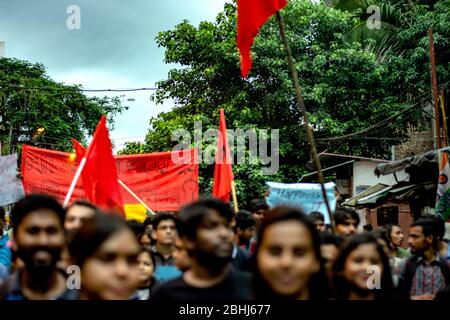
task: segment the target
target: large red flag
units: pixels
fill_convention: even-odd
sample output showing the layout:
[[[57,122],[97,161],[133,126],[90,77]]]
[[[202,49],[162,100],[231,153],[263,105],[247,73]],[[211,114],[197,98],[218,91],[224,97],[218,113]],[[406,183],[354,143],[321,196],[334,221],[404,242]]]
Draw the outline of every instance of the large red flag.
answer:
[[[106,124],[106,117],[102,116],[94,134],[93,139],[87,150],[84,150],[83,146],[75,140],[74,145],[77,155],[77,161],[80,161],[82,157],[86,158],[86,162],[81,175],[83,180],[83,187],[86,195],[91,202],[104,209],[114,209],[123,214],[123,202],[118,181],[118,177],[116,165],[112,152],[112,146],[110,141]]]
[[[216,155],[215,160],[214,181],[212,193],[213,196],[223,201],[228,203],[230,199],[231,183],[233,180],[232,164],[231,163],[230,151],[227,139],[226,126],[225,118],[223,109],[220,109],[220,118],[219,131]]]
[[[286,6],[288,0],[238,0],[237,9],[238,15],[237,20],[237,42],[241,57],[241,73],[243,77],[247,76],[251,68],[252,64],[251,50],[254,40],[260,29],[264,24],[272,15]]]

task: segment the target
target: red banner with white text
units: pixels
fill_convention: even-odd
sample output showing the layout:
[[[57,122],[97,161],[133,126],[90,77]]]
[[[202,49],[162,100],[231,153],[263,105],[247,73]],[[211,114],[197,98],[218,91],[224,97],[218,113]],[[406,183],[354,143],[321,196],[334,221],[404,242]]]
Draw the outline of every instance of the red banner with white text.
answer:
[[[196,149],[178,151],[133,155],[125,155],[115,156],[119,179],[154,211],[175,211],[185,204],[198,198],[198,174],[197,153]],[[46,193],[54,196],[62,203],[77,169],[75,158],[72,154],[23,145],[22,154],[22,171],[24,188],[26,193]],[[127,191],[121,186],[121,193],[125,206],[132,206],[140,203]],[[82,179],[79,179],[71,200],[85,198]]]

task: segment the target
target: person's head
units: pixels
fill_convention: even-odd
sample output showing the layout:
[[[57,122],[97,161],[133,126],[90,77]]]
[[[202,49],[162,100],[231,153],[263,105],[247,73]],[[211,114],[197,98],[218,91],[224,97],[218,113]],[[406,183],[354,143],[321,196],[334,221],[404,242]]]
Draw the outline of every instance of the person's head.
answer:
[[[393,250],[396,248],[391,244],[387,229],[383,227],[382,227],[378,229],[372,232],[372,233],[382,247],[388,257],[390,257],[394,255]]]
[[[149,248],[142,246],[138,255],[137,259],[139,270],[139,287],[144,287],[150,285],[154,274],[155,262],[153,254]]]
[[[183,240],[182,240],[180,236],[177,235],[175,242],[175,249],[173,253],[174,262],[176,267],[183,272],[187,271],[191,266],[191,262],[188,251],[187,250]]]
[[[79,229],[84,221],[89,218],[93,216],[93,215],[96,210],[96,206],[87,201],[81,200],[76,200],[68,207],[66,211],[66,215],[64,223],[64,227],[67,232],[72,233]]]
[[[180,212],[179,217],[178,230],[191,259],[192,263],[200,265],[211,270],[220,271],[230,262],[233,247],[232,238],[233,234],[230,225],[231,221],[233,217],[233,213],[229,205],[216,199],[206,198],[187,205]]]
[[[81,270],[81,287],[80,296],[82,299],[103,300],[124,300],[129,298],[134,292],[139,284],[139,271],[138,256],[140,252],[140,246],[137,241],[134,233],[123,219],[112,213],[104,213],[97,211],[90,219],[86,220],[74,236],[68,247],[72,259],[72,263],[79,266]]]
[[[131,220],[126,220],[126,223],[133,232],[137,238],[140,234],[144,233],[145,229],[143,223],[139,221],[134,219],[129,219]]]
[[[266,199],[252,199],[249,206],[249,210],[251,213],[253,218],[256,222],[257,224],[260,223],[264,216],[269,210],[269,207],[265,200]]]
[[[324,215],[320,212],[316,211],[312,212],[309,215],[315,225],[318,232],[323,232],[326,230],[325,221]]]
[[[385,230],[389,239],[390,245],[391,245],[396,248],[401,246],[403,242],[404,238],[404,234],[402,228],[397,224],[386,224],[384,227]]]
[[[174,245],[177,232],[176,227],[176,221],[174,215],[166,212],[160,212],[155,215],[152,220],[153,231],[152,234],[153,239],[156,241],[157,245],[173,246]]]
[[[137,237],[138,242],[143,246],[150,246],[151,244],[151,238],[149,234],[146,232],[140,233]]]
[[[152,233],[153,229],[152,220],[153,218],[149,216],[150,217],[146,217],[146,220],[145,218],[143,225],[144,223],[145,232],[147,232],[150,236]]]
[[[360,220],[358,213],[353,209],[344,207],[340,207],[334,212],[333,217],[335,224],[336,233],[346,237],[351,235],[357,232],[357,228],[359,224]]]
[[[17,250],[17,256],[24,262],[26,270],[38,277],[44,278],[51,275],[55,271],[57,262],[60,258],[61,251],[65,244],[64,225],[65,211],[59,203],[53,198],[46,195],[36,195],[27,196],[18,202],[14,207],[11,214],[11,218],[14,226],[13,233],[13,250]]]
[[[382,247],[372,233],[363,233],[354,235],[346,239],[339,255],[333,267],[333,283],[337,299],[349,299],[352,292],[360,297],[369,297],[372,293],[375,300],[391,300],[393,297],[393,290],[392,278],[388,258]]]
[[[324,285],[326,281],[321,264],[320,244],[319,235],[313,222],[299,209],[287,207],[278,207],[271,210],[262,221],[261,228],[258,234],[258,239],[255,249],[254,262],[255,286],[255,294],[294,299],[304,298],[311,299],[318,299],[320,294],[327,294]]]
[[[6,215],[5,211],[1,206],[0,209],[0,238],[3,234],[3,233],[5,222],[5,215]]]
[[[340,246],[343,240],[341,236],[330,233],[331,232],[326,232],[328,231],[320,233],[320,242],[321,240],[320,248],[323,265],[328,277],[331,278],[332,274],[332,267],[338,256],[340,251]]]
[[[238,237],[240,243],[249,243],[250,239],[254,237],[256,232],[255,224],[256,223],[250,212],[245,210],[241,210],[236,213],[235,219],[235,225],[233,229],[235,233]]]
[[[425,252],[429,250],[437,250],[438,246],[435,227],[435,223],[432,219],[428,218],[420,218],[411,224],[409,231],[408,243],[411,249],[412,253],[421,255]]]
[[[373,227],[372,224],[366,224],[363,226],[363,230],[366,232],[370,232],[373,231]]]

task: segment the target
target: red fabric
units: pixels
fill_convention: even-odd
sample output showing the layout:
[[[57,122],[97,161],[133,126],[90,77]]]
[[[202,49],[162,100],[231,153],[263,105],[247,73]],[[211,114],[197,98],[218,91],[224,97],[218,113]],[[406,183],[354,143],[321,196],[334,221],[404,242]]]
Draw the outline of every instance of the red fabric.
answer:
[[[212,195],[217,198],[223,201],[228,203],[230,201],[231,183],[233,180],[232,164],[231,163],[230,151],[227,139],[226,126],[225,118],[223,109],[220,109],[220,119],[218,141],[216,155],[215,160],[214,181]]]
[[[183,151],[133,155],[125,155],[115,156],[118,177],[154,211],[175,211],[185,204],[198,198],[198,163],[196,158],[197,152],[195,148]],[[22,152],[22,166],[23,182],[26,193],[45,193],[55,196],[62,204],[77,169],[77,163],[74,162],[69,153],[60,152],[23,145]],[[82,179],[79,179],[71,199],[86,199]],[[124,188],[120,187],[122,198],[125,204],[139,204]],[[189,160],[184,163],[174,162],[174,155],[185,157]]]
[[[237,7],[238,16],[237,19],[237,42],[241,57],[241,73],[243,77],[247,76],[252,66],[251,48],[253,44],[254,40],[260,29],[271,16],[286,6],[288,0],[238,0]]]
[[[81,160],[84,156],[86,152],[86,150],[76,139],[72,139],[72,143],[73,143],[76,155],[75,161],[79,164]]]
[[[81,174],[83,181],[84,190],[87,197],[90,201],[101,208],[108,209],[115,209],[123,214],[123,202],[120,189],[115,161],[113,156],[111,143],[106,125],[106,117],[103,115],[100,120],[93,137],[92,141],[84,155],[86,162]],[[78,152],[80,153],[80,149],[81,145],[78,145]]]

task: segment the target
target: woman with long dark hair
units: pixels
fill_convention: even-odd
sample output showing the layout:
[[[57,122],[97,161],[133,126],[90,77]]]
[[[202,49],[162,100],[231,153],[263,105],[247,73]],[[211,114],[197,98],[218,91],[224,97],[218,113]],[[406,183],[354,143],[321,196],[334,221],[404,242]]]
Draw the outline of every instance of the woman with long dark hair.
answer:
[[[335,298],[342,300],[390,300],[394,299],[394,290],[388,256],[386,254],[382,246],[374,235],[370,233],[365,233],[352,236],[345,242],[337,259],[333,267],[333,285],[335,292]]]
[[[327,280],[323,269],[320,251],[320,240],[315,226],[301,210],[288,207],[278,207],[271,210],[264,218],[260,227],[254,256],[252,258],[252,264],[254,271],[254,294],[256,299],[265,299],[320,300],[328,297]]]

